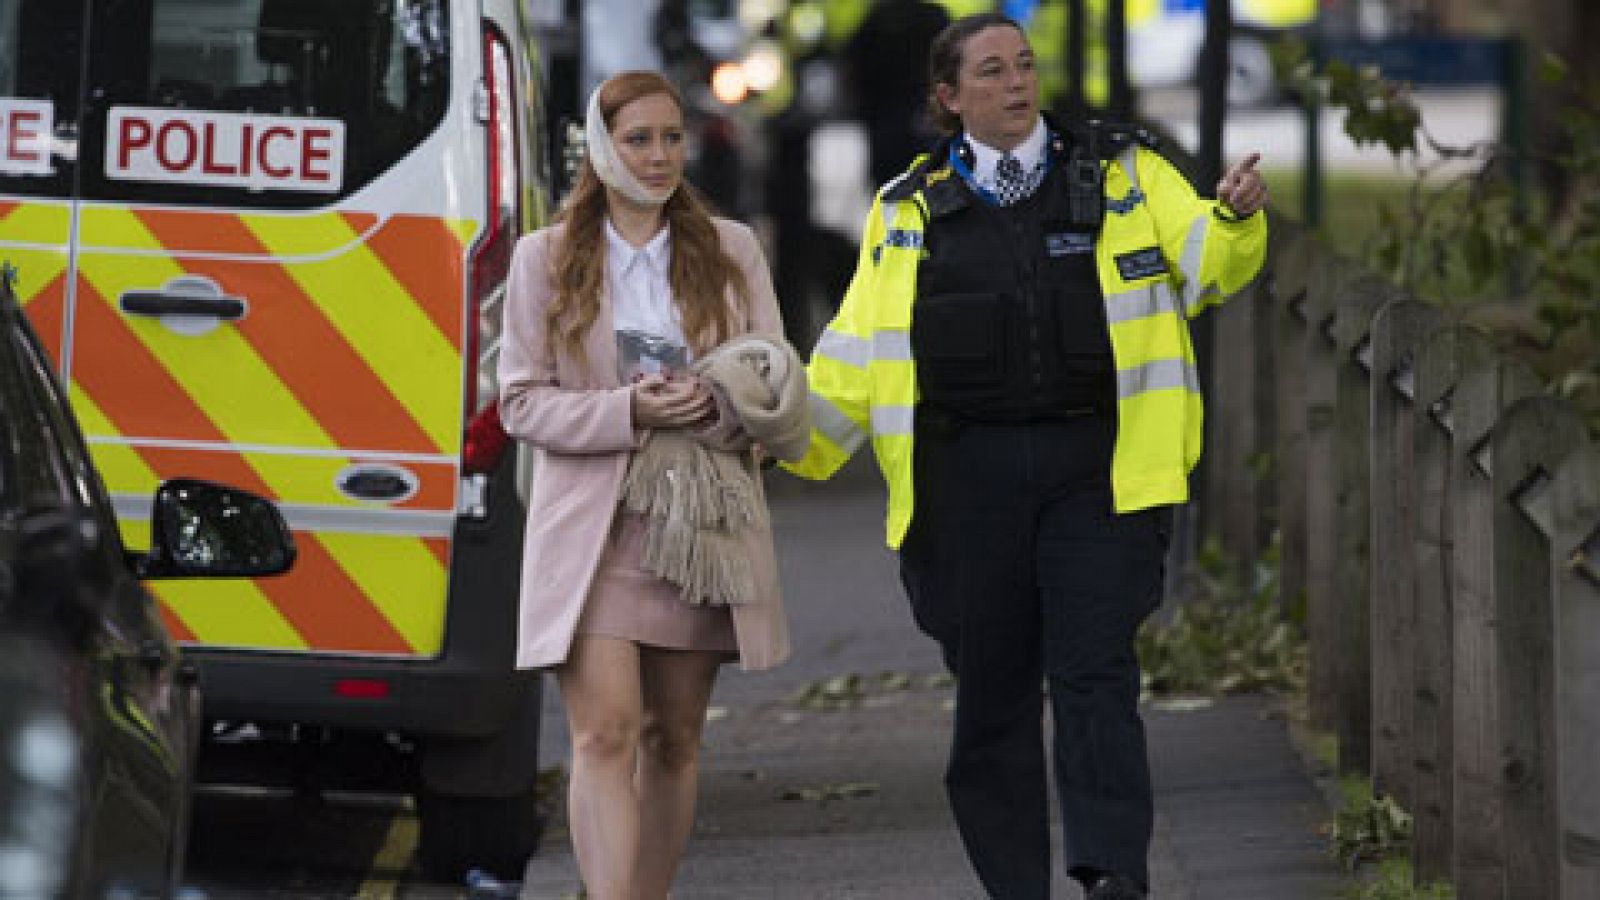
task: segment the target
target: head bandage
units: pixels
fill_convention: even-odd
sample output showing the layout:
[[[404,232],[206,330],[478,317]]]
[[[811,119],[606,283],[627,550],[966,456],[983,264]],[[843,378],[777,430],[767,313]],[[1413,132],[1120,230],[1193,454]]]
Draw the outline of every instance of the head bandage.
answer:
[[[603,83],[591,93],[586,114],[585,133],[588,159],[598,178],[605,184],[635,203],[644,206],[659,206],[665,204],[676,188],[654,192],[642,185],[618,155],[603,117],[599,99]]]

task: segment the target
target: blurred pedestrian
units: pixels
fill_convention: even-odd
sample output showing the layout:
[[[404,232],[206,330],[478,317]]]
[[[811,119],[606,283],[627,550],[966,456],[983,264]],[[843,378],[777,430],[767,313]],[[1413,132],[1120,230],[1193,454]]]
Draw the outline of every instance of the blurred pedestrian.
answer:
[[[589,896],[598,900],[663,900],[692,827],[701,730],[717,669],[736,657],[749,670],[772,667],[787,658],[789,638],[758,465],[760,452],[797,457],[805,443],[804,369],[784,342],[762,252],[747,226],[709,216],[683,175],[683,106],[673,87],[655,72],[625,72],[609,78],[591,95],[585,126],[588,153],[558,223],[522,238],[513,261],[499,371],[501,415],[507,431],[533,449],[535,473],[528,508],[517,666],[555,668],[573,741],[568,813],[575,853]]]
[[[928,50],[935,36],[951,21],[945,9],[927,0],[876,0],[841,52],[846,83],[868,132],[871,182],[875,188],[901,172],[918,153],[925,152],[937,136],[924,115],[924,100],[928,91],[926,64]]]
[[[810,364],[814,428],[809,453],[790,469],[806,477],[828,478],[868,436],[889,485],[887,542],[898,549],[914,619],[938,644],[957,681],[954,735],[944,783],[968,856],[990,896],[1012,900],[1047,898],[1051,881],[1043,707],[1047,687],[1066,866],[1093,900],[1137,900],[1148,891],[1147,859],[1153,813],[1133,637],[1159,600],[1172,505],[1186,501],[1188,476],[1200,452],[1201,401],[1187,319],[1244,286],[1259,270],[1265,251],[1264,189],[1251,157],[1228,171],[1212,200],[1204,198],[1134,129],[1041,117],[1032,49],[1016,22],[988,12],[957,20],[937,37],[930,53],[931,103],[947,138],[879,193],[867,217],[859,265],[839,312],[814,348]]]

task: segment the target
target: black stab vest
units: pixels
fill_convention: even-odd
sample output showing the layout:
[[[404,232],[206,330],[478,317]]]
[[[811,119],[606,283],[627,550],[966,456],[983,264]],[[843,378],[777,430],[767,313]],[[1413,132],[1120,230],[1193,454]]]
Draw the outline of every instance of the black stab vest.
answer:
[[[1092,413],[1109,414],[1115,407],[1114,365],[1093,249],[1097,231],[1071,227],[1065,166],[1054,162],[1040,187],[1028,198],[1007,208],[996,207],[974,193],[961,177],[953,175],[939,183],[924,236],[925,253],[919,265],[910,336],[922,405],[962,420],[1002,422],[1048,421]]]

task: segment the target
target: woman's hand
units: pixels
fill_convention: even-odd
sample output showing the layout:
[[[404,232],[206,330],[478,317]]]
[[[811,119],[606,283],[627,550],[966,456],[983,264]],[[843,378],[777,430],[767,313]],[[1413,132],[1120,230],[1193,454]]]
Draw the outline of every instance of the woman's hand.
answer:
[[[1267,191],[1259,173],[1254,168],[1261,158],[1260,153],[1251,153],[1248,157],[1228,170],[1217,185],[1216,196],[1235,216],[1241,219],[1249,217],[1264,207],[1267,199]]]
[[[671,376],[647,375],[632,383],[631,406],[634,426],[640,428],[661,428],[686,427],[694,424],[715,412],[714,403],[710,392],[698,379],[684,375]]]

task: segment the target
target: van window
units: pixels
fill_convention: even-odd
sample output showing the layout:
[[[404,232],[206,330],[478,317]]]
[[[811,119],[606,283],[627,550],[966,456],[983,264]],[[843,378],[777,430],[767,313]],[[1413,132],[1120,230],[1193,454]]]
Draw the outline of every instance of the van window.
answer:
[[[57,0],[0,0],[0,195],[71,197],[80,92],[82,6]]]
[[[107,0],[96,5],[91,25],[91,107],[85,121],[84,197],[96,199],[279,208],[323,206],[355,192],[393,166],[439,126],[449,101],[449,8],[447,0]]]

